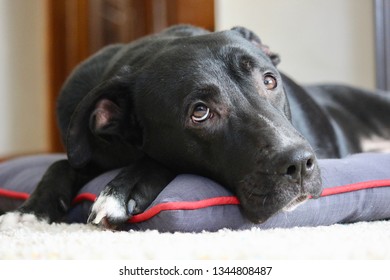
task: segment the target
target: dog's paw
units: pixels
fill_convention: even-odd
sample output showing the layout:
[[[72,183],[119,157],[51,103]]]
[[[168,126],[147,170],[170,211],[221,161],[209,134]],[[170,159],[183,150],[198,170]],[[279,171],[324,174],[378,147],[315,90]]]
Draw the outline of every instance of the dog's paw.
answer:
[[[131,215],[134,211],[136,205],[135,201],[131,199],[127,204],[123,201],[113,196],[101,193],[98,198],[93,205],[87,222],[104,228],[113,229],[118,225],[128,220]]]
[[[48,222],[43,219],[40,219],[33,214],[23,213],[16,211],[14,212],[10,212],[0,216],[0,231],[7,230],[20,226],[31,226],[38,223],[43,222]]]

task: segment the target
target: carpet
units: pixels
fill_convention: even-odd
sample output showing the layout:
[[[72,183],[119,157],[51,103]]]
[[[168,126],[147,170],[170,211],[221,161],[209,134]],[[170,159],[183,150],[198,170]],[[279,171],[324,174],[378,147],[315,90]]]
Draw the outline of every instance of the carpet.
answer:
[[[377,221],[375,222],[363,222],[352,224],[338,224],[330,226],[262,230],[258,229],[235,231],[226,229],[212,233],[208,232],[196,233],[160,233],[156,231],[136,232],[116,232],[99,229],[93,226],[81,224],[47,224],[43,222],[20,224],[13,228],[0,231],[0,259],[64,259],[93,260],[106,259],[167,260],[178,259],[182,260],[235,259],[298,259],[302,260],[313,259],[317,260],[372,259],[390,259],[390,221]]]

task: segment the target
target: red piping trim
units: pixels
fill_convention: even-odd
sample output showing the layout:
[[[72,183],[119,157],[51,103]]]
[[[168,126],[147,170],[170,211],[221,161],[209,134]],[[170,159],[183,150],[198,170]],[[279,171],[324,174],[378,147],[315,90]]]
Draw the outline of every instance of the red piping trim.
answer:
[[[7,197],[12,199],[21,200],[27,200],[29,196],[29,194],[28,193],[12,191],[11,190],[3,189],[0,188],[0,196]]]
[[[218,197],[200,200],[201,201],[184,201],[160,203],[154,206],[142,213],[134,216],[127,221],[131,223],[137,223],[145,221],[153,217],[163,211],[172,210],[192,210],[222,205],[238,205],[239,201],[237,197],[233,196],[225,196],[221,197]],[[390,178],[385,180],[375,180],[350,184],[346,185],[329,188],[325,188],[322,193],[321,197],[329,196],[344,193],[362,190],[365,189],[381,187],[390,187]],[[29,197],[28,193],[13,191],[0,188],[0,196],[18,200],[25,200]],[[89,201],[94,202],[96,198],[96,195],[91,193],[83,193],[76,196],[72,203],[74,205],[81,203],[84,201]]]
[[[226,196],[222,197],[218,197],[200,200],[201,201],[187,201],[171,202],[161,203],[152,207],[140,214],[134,216],[127,221],[133,223],[137,223],[145,221],[149,219],[163,211],[170,210],[192,210],[210,207],[210,206],[229,205],[238,205],[239,201],[237,197],[233,196]]]
[[[96,199],[96,195],[91,193],[81,193],[74,198],[72,202],[72,205],[75,205],[83,202],[84,201],[89,201],[94,202]]]
[[[321,196],[322,197],[343,193],[351,192],[365,189],[381,187],[386,187],[390,186],[390,179],[385,179],[387,180],[376,180],[361,182],[346,185],[329,188],[325,188],[322,193]]]

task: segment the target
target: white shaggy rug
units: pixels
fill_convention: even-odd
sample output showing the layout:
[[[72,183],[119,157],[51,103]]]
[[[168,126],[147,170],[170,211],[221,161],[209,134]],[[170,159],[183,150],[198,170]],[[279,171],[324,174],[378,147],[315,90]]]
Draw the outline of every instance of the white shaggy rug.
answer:
[[[19,225],[15,228],[0,231],[0,259],[132,259],[143,260],[147,259],[156,260],[171,259],[189,260],[202,259],[304,259],[390,259],[390,221],[379,221],[375,222],[365,222],[347,225],[336,225],[325,227],[261,230],[257,229],[241,231],[222,230],[215,233],[206,232],[197,234],[183,233],[160,233],[156,231],[138,232],[114,232],[100,230],[92,226],[77,224],[70,225],[62,224],[55,224],[49,225],[43,222],[31,224]]]

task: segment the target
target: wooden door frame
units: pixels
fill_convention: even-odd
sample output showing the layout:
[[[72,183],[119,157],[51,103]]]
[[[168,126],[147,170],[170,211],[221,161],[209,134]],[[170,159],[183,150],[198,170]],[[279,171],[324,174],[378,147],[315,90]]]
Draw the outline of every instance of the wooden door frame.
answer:
[[[48,48],[48,94],[49,116],[48,120],[49,134],[49,152],[60,152],[65,150],[59,136],[59,132],[56,119],[56,102],[58,94],[66,78],[77,64],[89,55],[88,48],[88,22],[85,16],[88,12],[88,0],[68,0],[64,1],[54,0],[47,0],[47,12],[48,34],[47,40]]]

